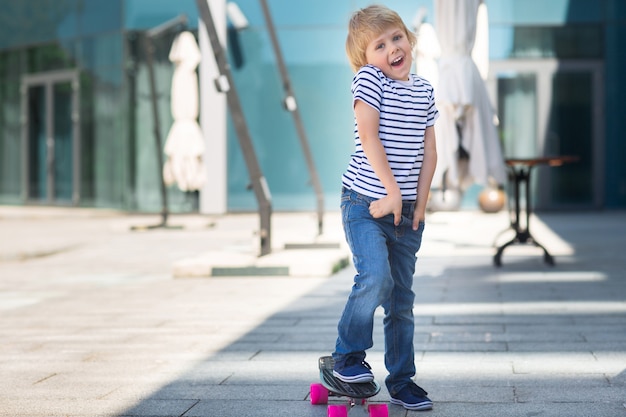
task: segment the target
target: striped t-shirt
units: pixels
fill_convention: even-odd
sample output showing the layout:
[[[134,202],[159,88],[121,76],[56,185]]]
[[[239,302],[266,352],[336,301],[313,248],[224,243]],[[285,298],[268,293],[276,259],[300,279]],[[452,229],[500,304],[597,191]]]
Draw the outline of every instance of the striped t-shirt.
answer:
[[[424,156],[424,136],[426,127],[433,126],[438,116],[432,87],[428,81],[411,73],[408,81],[399,81],[386,77],[380,69],[371,65],[366,65],[359,70],[352,81],[353,106],[359,99],[371,106],[380,113],[379,130],[379,137],[384,147],[391,170],[401,191],[402,199],[412,201],[416,199],[417,183]],[[354,131],[355,151],[352,155],[347,169],[342,178],[343,185],[347,188],[369,197],[380,198],[386,196],[386,190],[371,166],[362,148],[355,118]]]

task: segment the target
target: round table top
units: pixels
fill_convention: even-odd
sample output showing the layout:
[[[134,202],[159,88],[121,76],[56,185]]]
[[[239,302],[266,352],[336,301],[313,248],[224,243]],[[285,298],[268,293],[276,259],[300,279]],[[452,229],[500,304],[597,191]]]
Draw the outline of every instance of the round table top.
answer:
[[[577,161],[580,158],[576,156],[567,155],[569,156],[553,156],[547,157],[525,158],[509,158],[505,159],[505,163],[510,166],[521,165],[529,166],[533,166],[541,164],[546,164],[550,166],[559,166],[568,163]]]

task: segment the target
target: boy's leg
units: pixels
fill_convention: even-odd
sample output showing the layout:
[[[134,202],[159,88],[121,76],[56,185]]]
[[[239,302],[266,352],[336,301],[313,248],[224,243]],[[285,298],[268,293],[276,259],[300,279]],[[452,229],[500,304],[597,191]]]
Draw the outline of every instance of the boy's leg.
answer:
[[[424,225],[422,222],[417,232],[411,229],[412,220],[404,218],[401,227],[396,228],[396,240],[390,246],[390,262],[395,285],[390,298],[383,306],[385,310],[385,317],[384,322],[386,345],[385,354],[385,363],[389,373],[386,384],[391,397],[391,403],[400,405],[409,410],[431,410],[434,404],[427,396],[427,392],[413,382],[415,368],[413,342],[414,324],[413,312],[414,294],[412,290],[413,276],[415,271],[416,253],[420,245]]]
[[[416,254],[420,246],[424,226],[422,222],[416,232],[411,229],[412,213],[408,213],[407,218],[403,217],[403,222],[395,230],[395,240],[390,246],[390,251],[389,259],[394,280],[394,286],[390,297],[383,305],[385,312],[384,322],[385,342],[385,364],[389,374],[386,380],[387,388],[392,396],[411,383],[415,373],[415,365],[413,341],[414,329],[414,321],[413,310],[415,295],[412,289],[416,260]]]
[[[374,312],[390,294],[392,282],[385,235],[381,229],[379,222],[371,217],[369,213],[369,202],[373,200],[350,191],[345,191],[342,197],[342,217],[346,239],[353,255],[353,260],[357,273],[354,279],[354,283],[338,325],[338,336],[333,356],[336,362],[336,370],[340,369],[345,363],[362,362],[365,357],[365,351],[373,346],[372,334],[373,328]]]

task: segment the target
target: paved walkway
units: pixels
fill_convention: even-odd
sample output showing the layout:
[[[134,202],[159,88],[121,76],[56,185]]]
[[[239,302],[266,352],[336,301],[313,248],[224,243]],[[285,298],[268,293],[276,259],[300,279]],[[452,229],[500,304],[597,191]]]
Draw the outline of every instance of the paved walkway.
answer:
[[[158,217],[130,216],[108,211],[0,207],[0,416],[175,416],[232,417],[248,416],[325,417],[327,408],[308,403],[309,383],[317,381],[316,358],[333,350],[336,323],[350,288],[353,272],[351,265],[331,276],[237,276],[194,278],[173,278],[176,263],[212,252],[248,254],[256,250],[258,219],[255,215],[203,216],[173,216],[168,223],[185,227],[178,230],[129,231],[131,226],[158,223]],[[626,416],[626,212],[546,214],[533,219],[532,232],[555,255],[556,267],[545,266],[540,250],[531,246],[512,246],[504,252],[502,268],[492,266],[493,241],[509,222],[505,213],[493,215],[465,211],[429,215],[415,281],[417,382],[428,390],[436,408],[430,412],[412,412],[390,405],[390,416]],[[285,260],[284,242],[318,242],[314,214],[274,214],[273,233],[277,253]],[[375,345],[368,358],[379,381],[385,379],[380,319],[375,328]],[[324,242],[343,242],[337,212],[326,215]],[[320,258],[319,248],[297,254],[311,261]],[[373,401],[388,401],[385,389]],[[504,242],[510,235],[506,232],[497,238]],[[359,408],[350,415],[366,415]]]

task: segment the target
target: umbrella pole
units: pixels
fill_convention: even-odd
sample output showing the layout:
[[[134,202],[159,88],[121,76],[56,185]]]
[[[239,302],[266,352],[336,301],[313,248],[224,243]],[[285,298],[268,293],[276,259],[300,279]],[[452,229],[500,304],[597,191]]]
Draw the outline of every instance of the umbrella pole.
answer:
[[[274,52],[276,56],[285,94],[284,104],[286,109],[292,114],[306,161],[312,184],[316,194],[317,204],[318,228],[318,233],[320,236],[323,232],[324,196],[319,177],[313,159],[312,154],[299,110],[291,84],[290,79],[280,46],[271,14],[266,0],[260,0],[261,4]]]
[[[158,112],[155,75],[154,72],[154,61],[153,59],[154,49],[150,35],[144,38],[144,45],[146,52],[148,67],[149,79],[151,98],[151,104],[153,116],[153,130],[157,151],[157,159],[160,184],[161,200],[162,204],[161,213],[161,223],[154,227],[163,227],[167,224],[168,212],[167,192],[163,176],[161,172],[163,165],[162,143],[160,129],[160,120]]]
[[[147,226],[134,226],[130,228],[133,230],[138,230],[162,228],[174,228],[179,229],[179,226],[168,226],[167,223],[169,213],[166,187],[162,172],[164,162],[163,157],[162,142],[160,128],[160,120],[159,116],[154,68],[154,46],[152,42],[153,37],[157,36],[163,32],[173,27],[178,24],[186,24],[187,20],[186,15],[181,15],[154,28],[146,33],[143,41],[143,45],[146,55],[148,71],[152,111],[153,117],[153,132],[156,144],[157,154],[157,159],[158,177],[160,181],[161,207],[161,221],[159,224]]]
[[[224,50],[219,39],[209,5],[207,0],[196,0],[200,16],[205,25],[216,63],[220,74],[216,81],[217,90],[225,93],[230,112],[254,191],[259,206],[260,224],[260,236],[261,256],[271,254],[271,221],[272,207],[270,191],[257,159],[238,95]]]

